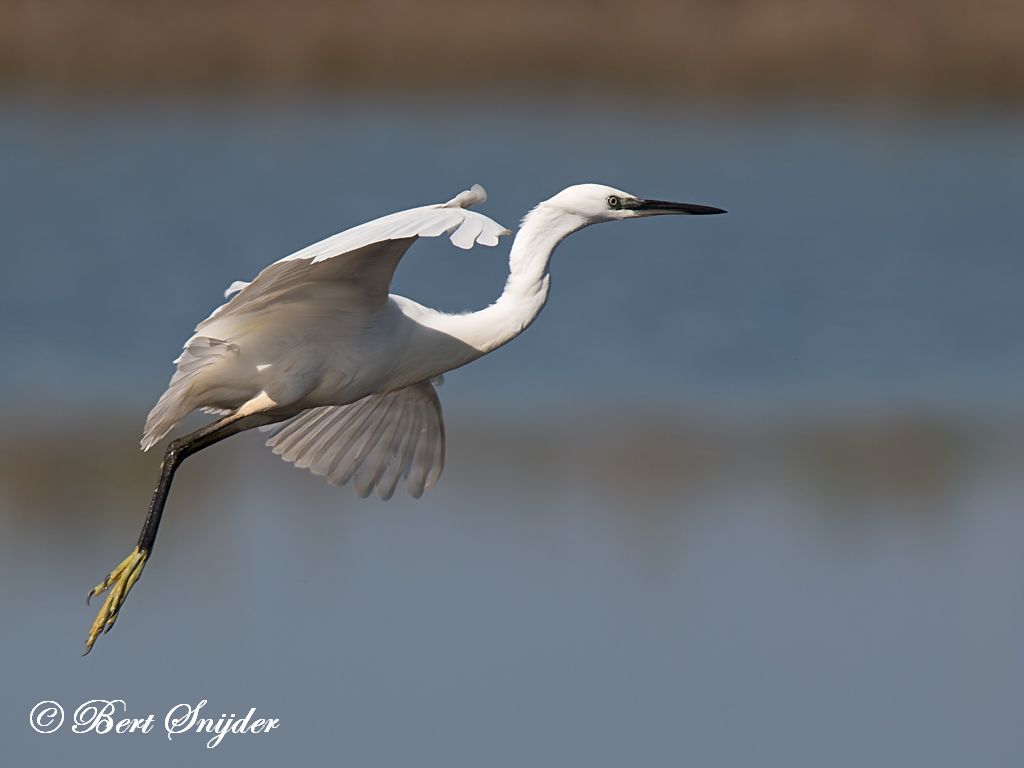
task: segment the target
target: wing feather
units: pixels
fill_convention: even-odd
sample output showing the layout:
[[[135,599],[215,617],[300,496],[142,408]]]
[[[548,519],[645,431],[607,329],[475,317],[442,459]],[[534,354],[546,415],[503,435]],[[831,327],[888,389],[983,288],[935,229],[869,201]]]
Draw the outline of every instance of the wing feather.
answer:
[[[378,489],[381,498],[387,500],[392,497],[405,470],[405,462],[404,458],[411,442],[415,438],[415,434],[409,427],[414,415],[413,408],[409,403],[403,403],[399,426],[395,435],[397,443],[388,458],[388,463],[381,477]]]
[[[431,462],[433,454],[432,442],[436,439],[432,424],[428,423],[418,414],[418,423],[419,438],[417,442],[415,454],[408,474],[406,486],[411,495],[418,498],[427,487],[427,482],[431,469]]]
[[[383,398],[376,403],[363,423],[363,428],[356,432],[352,441],[352,449],[338,456],[340,460],[329,476],[330,481],[339,485],[347,484],[362,465],[363,461],[379,434],[380,426],[391,404],[391,398]]]
[[[405,477],[407,493],[417,498],[436,484],[443,470],[445,450],[445,438],[442,411],[432,382],[425,381],[397,391],[370,396],[346,406],[326,406],[308,410],[278,426],[267,442],[268,446],[285,460],[326,478],[331,484],[342,485],[352,481],[359,496],[369,496],[375,489],[382,500],[391,498],[400,480]]]
[[[306,247],[269,265],[250,282],[236,281],[227,290],[232,297],[196,327],[207,335],[214,335],[211,329],[221,320],[243,313],[255,312],[294,293],[300,298],[303,291],[313,284],[329,283],[339,302],[338,306],[355,309],[376,307],[386,301],[394,271],[403,255],[418,237],[432,237],[447,233],[455,246],[466,249],[476,244],[495,245],[501,235],[510,234],[509,230],[481,213],[468,210],[468,206],[486,200],[486,194],[479,184],[444,204],[430,205],[394,213],[349,229]]]
[[[376,468],[372,485],[378,487],[380,496],[385,499],[390,498],[393,493],[397,480],[398,475],[395,469],[398,465],[398,457],[401,445],[406,433],[402,425],[406,421],[408,412],[407,404],[403,399],[393,411],[393,416],[389,428],[390,432],[386,440],[378,444],[378,453],[368,462]]]

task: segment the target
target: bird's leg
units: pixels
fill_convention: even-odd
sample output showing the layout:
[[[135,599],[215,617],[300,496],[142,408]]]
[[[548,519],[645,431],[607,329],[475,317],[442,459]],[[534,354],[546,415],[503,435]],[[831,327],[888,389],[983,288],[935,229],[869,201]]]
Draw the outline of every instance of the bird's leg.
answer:
[[[134,550],[98,584],[88,592],[87,601],[110,590],[89,631],[83,655],[89,652],[99,635],[111,629],[128,594],[139,578],[152,551],[171,484],[177,468],[185,458],[217,442],[247,429],[275,422],[277,418],[251,411],[243,406],[240,410],[186,436],[173,440],[167,447],[161,467],[159,479],[153,494],[146,519]]]

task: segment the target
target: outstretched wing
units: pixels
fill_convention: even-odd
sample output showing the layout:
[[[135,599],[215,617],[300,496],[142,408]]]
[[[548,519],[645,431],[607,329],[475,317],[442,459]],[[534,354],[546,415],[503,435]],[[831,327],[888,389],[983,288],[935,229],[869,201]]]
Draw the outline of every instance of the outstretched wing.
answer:
[[[327,291],[334,306],[354,311],[375,309],[386,301],[393,274],[400,259],[418,237],[432,237],[447,234],[457,247],[468,249],[476,243],[492,246],[509,230],[484,215],[468,210],[469,206],[486,201],[486,193],[481,186],[476,185],[446,203],[426,206],[395,213],[360,225],[313,244],[266,267],[249,283],[237,281],[228,288],[226,295],[236,294],[228,302],[218,308],[196,328],[198,335],[227,338],[220,322],[243,313],[249,314],[284,300],[300,301],[312,295],[320,297]]]
[[[359,496],[366,497],[375,489],[382,499],[389,500],[403,477],[407,493],[416,498],[436,484],[444,467],[445,437],[441,406],[434,387],[429,380],[400,390],[370,396],[346,406],[326,406],[308,410],[276,427],[267,445],[285,460],[326,478],[331,484],[342,485],[352,479]]]
[[[224,294],[232,297],[196,326],[196,333],[186,342],[170,384],[148,417],[141,443],[145,451],[158,441],[192,409],[207,404],[195,400],[194,393],[202,390],[202,378],[215,369],[216,362],[244,350],[244,336],[264,310],[291,305],[309,312],[347,313],[353,318],[376,309],[387,301],[392,276],[402,256],[417,238],[448,234],[454,245],[467,250],[476,243],[491,246],[510,231],[482,214],[468,210],[469,206],[486,201],[486,192],[478,184],[447,202],[399,212],[362,224],[307,247],[266,267],[250,282],[235,281]]]

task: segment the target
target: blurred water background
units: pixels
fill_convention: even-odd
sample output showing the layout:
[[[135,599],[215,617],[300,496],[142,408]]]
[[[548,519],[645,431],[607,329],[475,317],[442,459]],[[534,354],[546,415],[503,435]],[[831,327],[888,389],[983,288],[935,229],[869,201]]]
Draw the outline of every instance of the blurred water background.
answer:
[[[56,93],[32,85],[0,96],[0,212],[4,244],[0,384],[0,610],[5,618],[0,728],[7,764],[275,764],[294,759],[367,766],[692,765],[714,766],[1021,765],[1024,674],[1024,343],[1021,201],[1024,197],[1024,117],[1008,103],[916,107],[790,99],[779,104],[594,94],[560,98],[556,90],[356,93],[343,88],[304,93]],[[234,438],[189,461],[178,475],[156,552],[116,627],[84,661],[77,656],[93,613],[83,595],[134,543],[160,459],[136,450],[144,414],[166,384],[178,348],[231,282],[318,238],[393,210],[446,199],[475,181],[489,188],[485,212],[510,227],[537,201],[577,181],[602,181],[642,195],[724,206],[728,216],[595,226],[566,240],[554,257],[552,300],[534,328],[507,348],[447,377],[441,392],[450,437],[445,477],[423,500],[362,501],[276,459],[253,433]],[[480,308],[501,292],[508,246],[467,251],[421,241],[401,263],[394,291],[452,310]],[[45,698],[72,708],[90,698],[124,698],[130,715],[157,714],[157,731],[147,735],[38,735],[27,725],[30,707]],[[173,705],[206,699],[212,715],[256,709],[283,722],[268,736],[230,736],[212,753],[197,734],[166,740],[158,722]]]

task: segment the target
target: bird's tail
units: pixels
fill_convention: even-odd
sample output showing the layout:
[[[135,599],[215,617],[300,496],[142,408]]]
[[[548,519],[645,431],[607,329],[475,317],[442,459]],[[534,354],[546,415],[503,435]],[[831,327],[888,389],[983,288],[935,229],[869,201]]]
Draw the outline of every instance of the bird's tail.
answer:
[[[148,415],[140,443],[142,450],[146,451],[159,441],[189,413],[202,403],[196,403],[193,396],[197,377],[204,369],[228,355],[238,354],[239,349],[237,345],[217,339],[197,335],[192,337],[186,344],[182,353],[175,361],[177,368],[170,381],[168,388],[161,396]]]
[[[188,414],[193,409],[185,407],[186,392],[172,380],[172,383],[159,399],[148,415],[140,444],[143,451],[147,451],[158,442]]]

